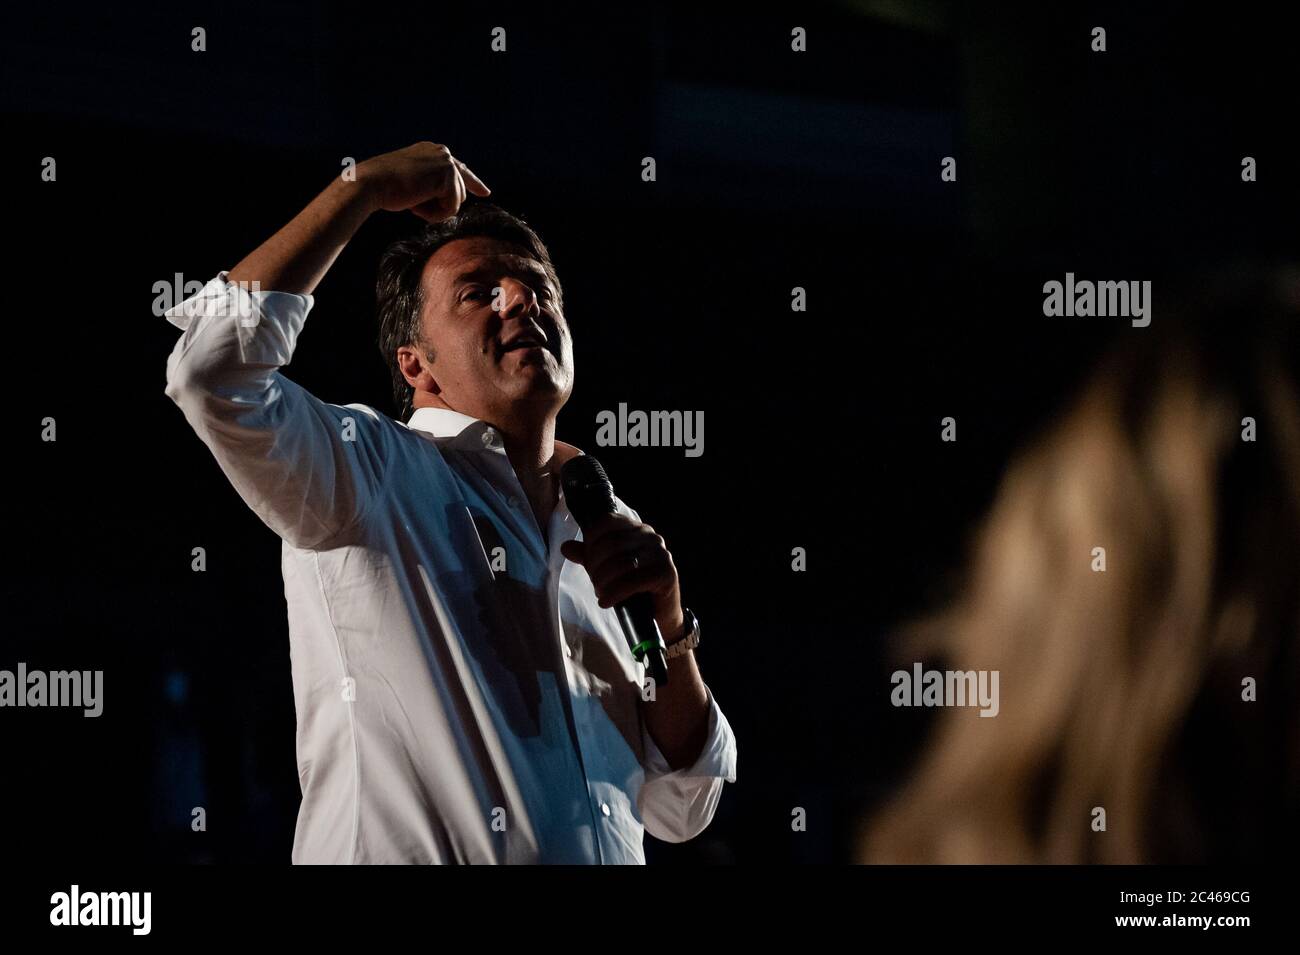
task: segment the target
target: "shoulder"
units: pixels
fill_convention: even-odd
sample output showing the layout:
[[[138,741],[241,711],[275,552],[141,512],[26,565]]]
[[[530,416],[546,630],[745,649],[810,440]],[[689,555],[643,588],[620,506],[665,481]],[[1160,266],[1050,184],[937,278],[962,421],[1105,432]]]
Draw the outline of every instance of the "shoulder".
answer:
[[[357,429],[371,433],[386,432],[394,432],[406,429],[403,425],[374,408],[362,403],[339,404],[325,403],[331,415],[344,424],[353,423]]]
[[[554,443],[554,457],[556,465],[561,467],[570,460],[585,453],[579,447],[557,440]]]
[[[397,424],[397,422],[372,407],[362,403],[350,403],[339,407],[359,411],[376,421],[380,420]]]
[[[355,445],[364,445],[380,453],[396,446],[405,439],[413,439],[416,435],[403,424],[371,406],[363,403],[337,404],[322,402],[323,408],[337,425],[344,440]]]

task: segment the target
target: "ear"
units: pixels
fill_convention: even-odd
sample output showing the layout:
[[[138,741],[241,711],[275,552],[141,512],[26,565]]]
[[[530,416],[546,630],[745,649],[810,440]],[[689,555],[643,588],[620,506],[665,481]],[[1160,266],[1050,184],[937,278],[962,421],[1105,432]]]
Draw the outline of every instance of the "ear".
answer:
[[[413,345],[398,347],[396,354],[398,365],[407,383],[418,392],[421,391],[436,395],[440,393],[440,389],[431,369],[431,364],[427,355]]]

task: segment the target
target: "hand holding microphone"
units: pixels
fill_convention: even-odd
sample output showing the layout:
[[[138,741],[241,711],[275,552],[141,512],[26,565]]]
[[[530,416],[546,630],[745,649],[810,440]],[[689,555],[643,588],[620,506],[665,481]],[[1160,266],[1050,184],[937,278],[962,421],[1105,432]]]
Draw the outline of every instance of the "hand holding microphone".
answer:
[[[561,476],[566,504],[582,529],[584,541],[567,541],[560,546],[564,557],[586,568],[601,607],[615,607],[634,653],[646,662],[657,684],[668,684],[663,633],[672,638],[682,630],[684,620],[675,564],[662,536],[649,525],[615,512],[613,488],[601,465],[589,455],[580,455],[564,465]]]

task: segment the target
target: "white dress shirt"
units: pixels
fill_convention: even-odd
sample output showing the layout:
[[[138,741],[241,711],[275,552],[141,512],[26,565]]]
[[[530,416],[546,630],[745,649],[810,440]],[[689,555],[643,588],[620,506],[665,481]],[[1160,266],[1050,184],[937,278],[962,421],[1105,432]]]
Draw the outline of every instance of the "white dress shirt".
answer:
[[[302,798],[291,859],[297,863],[643,863],[643,830],[672,843],[693,838],[711,822],[724,782],[736,779],[736,739],[710,690],[705,749],[692,766],[672,771],[649,734],[639,708],[645,668],[633,659],[613,610],[599,608],[588,574],[559,553],[562,541],[582,537],[561,496],[544,537],[495,429],[456,411],[422,408],[404,425],[362,404],[336,405],[321,401],[282,375],[313,302],[313,296],[241,289],[221,273],[192,298],[167,311],[168,320],[184,331],[167,362],[167,391],[246,503],[281,539],[297,726],[296,747]]]

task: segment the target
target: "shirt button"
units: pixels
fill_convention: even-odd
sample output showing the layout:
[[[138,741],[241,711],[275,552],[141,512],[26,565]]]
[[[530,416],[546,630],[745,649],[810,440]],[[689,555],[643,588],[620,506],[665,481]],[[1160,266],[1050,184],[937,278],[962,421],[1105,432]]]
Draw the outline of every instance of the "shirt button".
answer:
[[[515,496],[511,495],[508,500],[508,505],[512,508],[518,508],[520,503],[519,499]]]
[[[495,432],[491,429],[487,429],[482,433],[481,438],[482,442],[485,446],[490,448],[495,447],[496,441],[496,437]]]
[[[608,817],[612,814],[609,805],[606,803],[602,802],[600,807],[602,812],[604,816]]]

